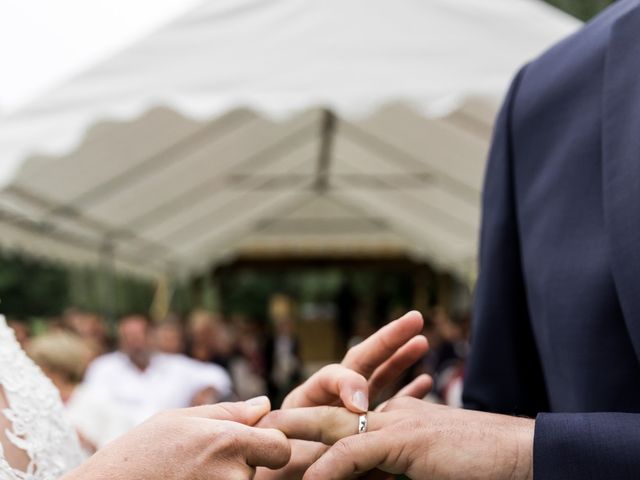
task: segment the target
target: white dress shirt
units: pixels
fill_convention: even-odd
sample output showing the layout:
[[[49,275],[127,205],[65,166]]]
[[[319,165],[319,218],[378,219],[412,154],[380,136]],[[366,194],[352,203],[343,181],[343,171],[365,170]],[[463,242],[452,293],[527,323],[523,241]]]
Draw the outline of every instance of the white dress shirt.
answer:
[[[221,366],[200,362],[178,354],[154,353],[151,357],[149,366],[143,371],[134,365],[123,352],[113,352],[97,358],[90,366],[85,377],[85,382],[106,395],[138,423],[163,410],[190,406],[191,401],[196,393],[206,388],[214,387],[220,399],[229,396],[232,389],[230,377]]]
[[[83,383],[77,386],[65,406],[67,415],[73,425],[79,433],[98,449],[102,448],[105,444],[124,434],[134,426],[133,420],[107,397],[95,389]],[[84,451],[87,457],[91,455],[93,451]]]

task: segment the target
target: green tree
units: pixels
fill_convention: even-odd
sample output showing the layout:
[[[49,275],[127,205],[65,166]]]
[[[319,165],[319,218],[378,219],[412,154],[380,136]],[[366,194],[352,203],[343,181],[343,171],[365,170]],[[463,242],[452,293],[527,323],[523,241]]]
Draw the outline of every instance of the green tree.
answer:
[[[51,317],[61,314],[66,308],[73,306],[97,312],[113,318],[129,312],[147,312],[150,306],[154,291],[153,281],[119,274],[114,274],[103,267],[70,267],[24,256],[0,251],[0,313],[20,318]]]

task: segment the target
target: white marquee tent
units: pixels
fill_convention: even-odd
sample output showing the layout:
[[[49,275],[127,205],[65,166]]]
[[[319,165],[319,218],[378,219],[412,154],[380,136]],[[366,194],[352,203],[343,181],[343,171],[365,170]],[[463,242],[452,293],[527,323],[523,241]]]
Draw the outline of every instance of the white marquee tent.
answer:
[[[481,182],[493,120],[508,83],[519,66],[580,26],[579,22],[536,0],[211,0],[78,77],[58,87],[19,112],[0,121],[0,246],[71,262],[95,262],[109,254],[117,266],[142,273],[190,274],[237,253],[260,255],[406,252],[465,275],[473,268],[477,243]]]

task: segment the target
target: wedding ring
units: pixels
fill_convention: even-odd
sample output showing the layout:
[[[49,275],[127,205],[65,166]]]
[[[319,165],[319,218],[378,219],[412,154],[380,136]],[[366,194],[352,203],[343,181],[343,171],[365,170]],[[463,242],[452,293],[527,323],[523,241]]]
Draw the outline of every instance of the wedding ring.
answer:
[[[358,434],[366,433],[367,432],[368,424],[367,414],[363,414],[359,416],[358,423]]]

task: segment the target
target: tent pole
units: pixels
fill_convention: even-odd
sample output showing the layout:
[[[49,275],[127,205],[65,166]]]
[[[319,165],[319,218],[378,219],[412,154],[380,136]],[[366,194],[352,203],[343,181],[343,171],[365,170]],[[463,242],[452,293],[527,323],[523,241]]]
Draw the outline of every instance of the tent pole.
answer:
[[[105,239],[102,250],[102,269],[104,273],[103,306],[103,313],[108,322],[111,326],[115,325],[117,310],[117,281],[115,269],[115,247],[110,239]]]
[[[330,186],[329,178],[332,156],[333,142],[335,135],[337,123],[337,118],[335,114],[328,109],[324,109],[322,116],[320,133],[321,137],[314,188],[316,192],[321,194],[326,192]]]

